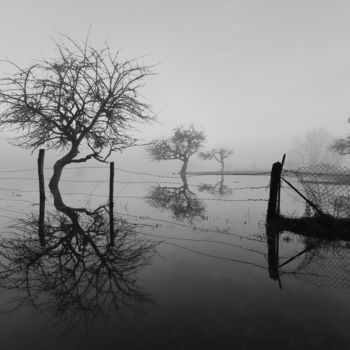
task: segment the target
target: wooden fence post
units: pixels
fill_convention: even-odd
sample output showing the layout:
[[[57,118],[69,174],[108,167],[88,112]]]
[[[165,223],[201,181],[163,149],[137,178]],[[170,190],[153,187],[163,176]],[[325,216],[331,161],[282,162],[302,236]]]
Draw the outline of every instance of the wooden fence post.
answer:
[[[267,215],[267,222],[271,221],[271,219],[278,217],[279,213],[278,214],[279,204],[278,205],[281,178],[282,164],[279,162],[277,162],[273,164],[271,172],[270,189],[268,206]]]
[[[280,173],[280,180],[278,188],[278,192],[277,209],[277,215],[280,215],[280,208],[281,200],[280,202],[281,194],[281,175]],[[281,166],[281,173],[282,173],[283,168],[286,156],[286,154],[284,154],[282,159]]]
[[[38,161],[37,159],[38,165],[39,189],[40,196],[39,213],[39,238],[41,246],[45,246],[45,234],[44,229],[45,207],[45,192],[44,171],[44,162],[45,150],[40,148],[39,152]]]
[[[114,208],[114,198],[113,200],[114,194],[114,162],[110,162],[110,173],[109,192],[109,210],[110,230],[110,246],[114,246],[115,237],[114,226],[114,214],[113,216]]]

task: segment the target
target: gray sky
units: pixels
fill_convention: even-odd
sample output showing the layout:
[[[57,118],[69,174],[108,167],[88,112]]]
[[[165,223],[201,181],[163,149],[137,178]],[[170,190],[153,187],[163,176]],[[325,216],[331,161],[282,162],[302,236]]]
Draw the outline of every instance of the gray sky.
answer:
[[[220,144],[235,148],[235,153],[232,162],[246,167],[254,163],[258,166],[270,167],[270,162],[277,160],[290,148],[293,138],[311,129],[326,128],[336,136],[345,136],[349,130],[346,121],[350,112],[350,2],[337,0],[241,0],[171,0],[101,0],[97,1],[87,0],[2,0],[0,28],[1,58],[8,58],[21,65],[30,63],[35,59],[54,56],[54,47],[51,37],[57,37],[57,31],[67,34],[77,41],[84,41],[90,25],[90,43],[99,47],[107,39],[112,49],[120,49],[126,58],[146,56],[142,62],[158,65],[154,68],[157,75],[149,80],[143,92],[159,115],[161,125],[145,126],[141,135],[146,139],[169,135],[174,127],[184,124],[194,123],[208,133],[208,148]],[[8,71],[8,67],[1,62],[0,67],[1,76]],[[29,152],[19,152],[23,160]]]

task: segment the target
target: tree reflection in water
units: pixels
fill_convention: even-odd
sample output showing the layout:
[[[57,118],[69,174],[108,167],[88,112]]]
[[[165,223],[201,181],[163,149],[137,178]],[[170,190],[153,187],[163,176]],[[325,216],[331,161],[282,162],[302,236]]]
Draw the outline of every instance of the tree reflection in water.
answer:
[[[206,192],[211,194],[212,195],[226,196],[234,194],[233,193],[233,189],[224,184],[224,175],[221,175],[221,179],[215,185],[207,184],[200,184],[198,188],[200,192]]]
[[[12,227],[14,234],[0,241],[0,262],[1,266],[0,279],[0,286],[8,290],[17,290],[15,303],[17,307],[30,303],[42,312],[50,312],[56,317],[61,317],[70,329],[82,320],[90,321],[99,316],[103,315],[107,317],[112,308],[118,309],[122,306],[133,307],[140,307],[144,301],[152,301],[138,285],[136,274],[139,270],[149,264],[156,244],[137,238],[136,226],[121,219],[115,219],[115,244],[111,247],[109,240],[109,218],[107,210],[103,207],[91,212],[83,209],[75,210],[64,205],[59,212],[47,214],[45,225],[46,245],[41,247],[38,240],[38,217],[33,215],[25,219],[19,220]]]
[[[148,196],[148,202],[153,206],[157,208],[161,208],[170,210],[173,214],[176,219],[181,220],[187,219],[191,221],[195,217],[199,217],[203,218],[205,214],[206,209],[204,204],[197,196],[194,192],[190,191],[188,185],[186,176],[181,175],[182,185],[178,187],[157,186],[152,188],[152,189]]]

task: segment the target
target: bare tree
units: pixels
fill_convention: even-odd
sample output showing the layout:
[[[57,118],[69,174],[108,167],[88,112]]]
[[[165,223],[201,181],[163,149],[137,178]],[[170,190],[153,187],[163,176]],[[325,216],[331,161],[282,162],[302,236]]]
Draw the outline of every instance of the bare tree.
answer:
[[[224,170],[224,160],[230,157],[234,152],[232,149],[229,149],[221,147],[222,148],[215,148],[207,152],[201,152],[199,153],[199,157],[203,160],[210,160],[214,159],[221,164],[221,167],[220,172],[222,173]]]
[[[57,187],[64,166],[71,163],[84,162],[92,158],[101,161],[106,161],[113,151],[120,150],[136,142],[130,135],[130,131],[136,122],[153,119],[150,107],[140,96],[139,90],[145,78],[151,74],[150,67],[140,65],[134,60],[120,61],[118,53],[113,55],[107,44],[101,50],[90,47],[86,41],[84,45],[78,44],[68,37],[64,35],[64,43],[55,42],[58,55],[56,59],[42,60],[23,69],[14,63],[9,62],[15,69],[15,73],[0,80],[0,102],[2,106],[0,117],[0,127],[9,128],[19,133],[14,143],[22,147],[34,150],[42,146],[69,151],[55,163],[53,175],[50,182],[50,189]],[[85,156],[77,157],[83,149],[87,151]]]
[[[185,174],[187,170],[188,162],[191,156],[197,152],[201,148],[203,144],[206,139],[204,132],[196,130],[193,125],[192,125],[187,128],[183,127],[183,126],[175,129],[173,135],[167,139],[163,139],[153,140],[151,144],[148,148],[148,152],[150,153],[152,159],[157,161],[164,160],[181,160],[183,164],[179,174]]]

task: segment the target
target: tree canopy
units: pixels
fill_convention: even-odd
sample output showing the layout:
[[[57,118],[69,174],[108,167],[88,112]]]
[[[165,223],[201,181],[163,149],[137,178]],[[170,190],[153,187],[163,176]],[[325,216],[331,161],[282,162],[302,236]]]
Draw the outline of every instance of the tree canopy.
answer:
[[[27,67],[22,68],[10,62],[17,69],[14,74],[6,78],[1,79],[0,102],[3,107],[0,116],[0,127],[8,127],[20,132],[17,139],[17,144],[22,147],[33,149],[43,146],[51,148],[62,148],[76,146],[85,143],[90,150],[89,156],[102,161],[101,153],[103,149],[108,148],[108,154],[113,151],[125,147],[134,141],[127,132],[135,121],[149,120],[151,116],[149,105],[141,100],[139,93],[139,89],[144,78],[151,74],[149,68],[144,66],[139,66],[135,60],[119,61],[119,54],[113,55],[108,46],[98,50],[86,44],[82,46],[65,36],[66,42],[62,44],[56,43],[58,58],[40,61]]]
[[[215,148],[207,152],[200,152],[199,157],[203,160],[210,160],[214,159],[221,164],[221,170],[219,171],[223,172],[224,168],[224,160],[230,157],[234,152],[232,149],[222,147],[220,148]]]
[[[87,41],[84,45],[80,45],[65,35],[62,43],[56,42],[57,57],[52,59],[44,59],[24,68],[9,62],[15,70],[13,74],[0,80],[0,103],[2,107],[0,114],[0,128],[10,129],[18,132],[14,143],[22,147],[34,150],[43,146],[54,149],[69,149],[68,153],[55,164],[55,183],[58,184],[60,173],[65,165],[74,162],[82,162],[92,158],[104,162],[113,152],[134,144],[135,140],[130,136],[130,131],[136,122],[146,121],[153,118],[150,107],[140,95],[140,89],[146,77],[151,75],[150,67],[139,65],[136,60],[120,60],[119,53],[113,54],[107,44],[100,49],[89,46]],[[87,152],[86,157],[76,158],[83,147]]]
[[[185,173],[187,169],[188,162],[191,156],[197,152],[202,146],[206,139],[204,132],[196,130],[193,125],[186,127],[182,126],[174,129],[173,135],[167,139],[161,139],[153,140],[151,144],[148,148],[148,151],[152,159],[157,161],[164,160],[181,160],[183,163],[180,173]]]

